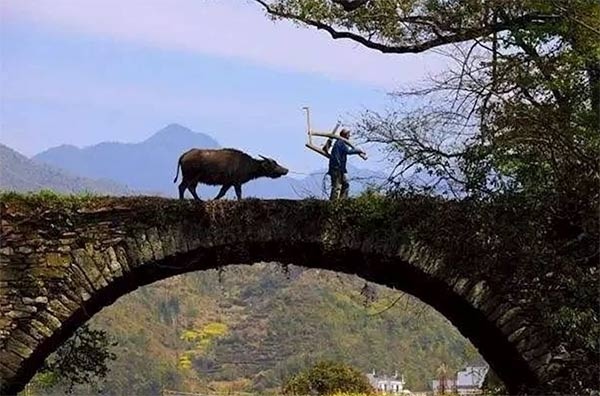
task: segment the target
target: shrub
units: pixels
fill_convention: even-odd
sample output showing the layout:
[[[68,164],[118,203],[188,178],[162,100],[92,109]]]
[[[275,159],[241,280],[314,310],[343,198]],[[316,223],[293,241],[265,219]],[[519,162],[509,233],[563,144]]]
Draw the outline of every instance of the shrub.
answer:
[[[286,381],[283,388],[283,394],[300,395],[309,395],[313,394],[324,395],[332,395],[339,392],[360,393],[367,394],[373,391],[365,375],[358,370],[346,364],[332,361],[324,361],[318,363],[312,367],[297,374]]]

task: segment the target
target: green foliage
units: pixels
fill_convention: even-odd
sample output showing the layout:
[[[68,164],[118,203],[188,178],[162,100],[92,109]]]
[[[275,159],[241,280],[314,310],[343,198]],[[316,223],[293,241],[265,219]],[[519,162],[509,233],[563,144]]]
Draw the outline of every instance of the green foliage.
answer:
[[[90,192],[84,192],[76,194],[66,194],[58,193],[52,190],[45,189],[35,192],[22,193],[10,191],[0,191],[0,202],[9,205],[13,205],[21,207],[25,209],[34,210],[39,207],[68,209],[91,204],[95,202],[102,201],[103,197]]]
[[[348,38],[370,48],[389,53],[421,52],[450,43],[465,45],[448,54],[451,66],[429,84],[401,91],[395,95],[401,102],[406,99],[412,103],[383,115],[368,111],[357,127],[365,139],[378,143],[395,164],[393,178],[400,186],[408,185],[423,192],[445,193],[455,196],[487,196],[494,193],[522,191],[540,200],[552,193],[581,205],[581,201],[594,195],[600,178],[597,158],[600,154],[600,5],[596,0],[579,0],[570,2],[529,0],[508,3],[502,0],[478,1],[407,0],[363,1],[349,13],[339,0],[260,0],[270,15],[326,30],[335,38]]]
[[[440,363],[445,361],[451,370],[459,370],[478,354],[450,323],[429,307],[408,296],[393,304],[400,293],[372,284],[374,298],[366,304],[362,292],[365,282],[356,278],[323,271],[306,270],[292,265],[285,272],[277,265],[257,264],[252,266],[227,266],[221,275],[215,270],[178,276],[140,289],[123,297],[91,319],[94,326],[109,330],[120,343],[113,351],[119,357],[109,365],[111,372],[103,381],[102,388],[106,394],[157,394],[162,387],[192,392],[209,391],[218,387],[232,387],[240,380],[248,381],[247,391],[277,391],[284,380],[322,360],[346,361],[364,373],[374,370],[403,373],[411,389],[425,389]],[[173,312],[169,321],[158,320],[165,315],[160,301],[179,306],[177,315]],[[86,394],[94,392],[92,386],[75,386],[75,393]],[[209,346],[200,350],[196,349],[202,337],[211,339]]]
[[[67,393],[72,393],[76,385],[83,384],[94,386],[108,374],[110,362],[116,359],[116,355],[111,351],[117,344],[111,338],[105,330],[91,329],[87,323],[76,330],[75,334],[70,338],[55,352],[47,358],[42,369],[33,380],[34,387],[47,390],[56,387],[64,388]]]
[[[449,262],[459,262],[473,272],[484,266],[490,280],[513,301],[536,301],[538,309],[533,320],[552,334],[561,359],[570,368],[543,384],[550,390],[565,393],[589,393],[598,388],[597,357],[600,352],[600,308],[597,303],[599,219],[600,192],[600,2],[594,0],[554,1],[529,0],[507,2],[502,0],[480,1],[408,0],[356,1],[357,8],[350,10],[339,0],[259,0],[270,15],[325,30],[333,37],[351,39],[367,47],[387,53],[422,52],[435,47],[449,58],[449,67],[424,85],[409,87],[393,94],[399,105],[386,113],[366,112],[357,127],[364,140],[376,143],[393,163],[391,196],[437,195],[462,200],[457,212],[431,214],[439,217],[412,230],[413,237],[440,251]],[[353,217],[363,225],[391,213],[403,214],[397,203],[391,212],[379,198],[366,196],[365,215]],[[455,43],[451,51],[445,51],[444,44]],[[512,271],[511,280],[502,275]]]
[[[318,363],[311,367],[287,380],[283,388],[284,394],[299,395],[307,395],[311,394],[326,395],[331,395],[342,392],[368,394],[373,391],[365,375],[358,370],[346,364],[330,361],[324,361]]]
[[[60,383],[60,378],[57,372],[46,371],[42,370],[35,375],[32,379],[30,385],[34,389],[44,391],[50,391]]]

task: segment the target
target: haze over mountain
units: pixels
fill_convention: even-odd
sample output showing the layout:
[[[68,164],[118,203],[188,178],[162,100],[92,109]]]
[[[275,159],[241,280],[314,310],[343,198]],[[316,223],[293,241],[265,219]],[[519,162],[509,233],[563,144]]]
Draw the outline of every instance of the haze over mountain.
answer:
[[[80,148],[70,145],[64,145],[49,149],[33,157],[35,161],[63,168],[80,175],[93,178],[107,178],[127,185],[137,190],[153,191],[169,193],[175,190],[172,181],[175,173],[177,159],[182,152],[192,147],[216,148],[219,144],[207,135],[194,132],[177,124],[171,124],[141,143],[104,142],[90,147]]]
[[[38,191],[44,189],[50,189],[57,192],[68,193],[90,192],[99,194],[120,195],[128,195],[133,192],[124,185],[108,180],[98,180],[77,176],[58,168],[49,165],[36,163],[7,146],[0,144],[0,190],[23,192],[30,191]]]
[[[177,160],[182,153],[191,148],[221,148],[218,142],[207,134],[195,132],[178,124],[170,124],[141,143],[130,143],[106,142],[81,149],[70,145],[64,145],[47,150],[33,157],[35,161],[63,168],[86,177],[110,179],[127,185],[139,191],[154,191],[167,196],[176,196],[178,190],[173,182],[176,170]],[[277,179],[257,179],[244,185],[244,196],[248,197],[297,199],[312,196],[323,197],[323,180],[326,172],[323,168],[308,175],[300,175],[300,179],[292,177],[284,177]],[[371,171],[350,168],[352,178],[362,180],[382,178],[382,174]],[[218,188],[202,185],[198,185],[200,196],[204,199],[212,198],[217,193]],[[355,193],[364,188],[363,183],[352,183],[351,193]],[[274,158],[280,162],[285,166],[285,159]],[[228,196],[233,197],[233,191],[230,191]]]

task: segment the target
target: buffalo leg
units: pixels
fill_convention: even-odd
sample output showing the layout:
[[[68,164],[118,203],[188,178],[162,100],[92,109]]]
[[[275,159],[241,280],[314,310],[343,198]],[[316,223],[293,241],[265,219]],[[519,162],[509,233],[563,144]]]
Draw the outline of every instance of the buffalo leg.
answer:
[[[215,196],[214,200],[217,200],[223,197],[227,192],[231,186],[232,185],[223,185],[220,190],[216,197]]]
[[[194,198],[195,200],[199,201],[201,200],[197,194],[196,191],[197,183],[193,183],[195,184],[191,184],[187,187],[190,192]]]
[[[188,187],[186,182],[182,180],[178,187],[179,193],[179,199],[182,200],[184,199],[184,194],[187,187]]]
[[[242,198],[242,188],[241,184],[237,184],[233,187],[235,187],[235,192],[238,200],[241,200]]]

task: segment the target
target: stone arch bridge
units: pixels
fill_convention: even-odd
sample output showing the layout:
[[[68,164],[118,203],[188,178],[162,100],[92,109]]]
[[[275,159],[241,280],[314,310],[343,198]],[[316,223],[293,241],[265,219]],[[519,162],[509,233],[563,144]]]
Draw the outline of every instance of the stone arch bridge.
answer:
[[[441,312],[471,341],[513,394],[537,388],[561,368],[554,360],[555,350],[544,330],[535,320],[535,306],[513,302],[488,273],[463,267],[459,245],[451,259],[439,249],[438,237],[424,238],[422,230],[454,226],[453,232],[469,232],[463,227],[469,215],[457,204],[427,199],[396,201],[392,204],[353,200],[337,205],[315,200],[298,201],[182,202],[159,198],[52,198],[15,196],[2,201],[0,264],[0,394],[13,394],[21,390],[43,363],[44,359],[95,313],[136,288],[174,275],[226,265],[273,261],[347,273],[412,294]],[[443,216],[453,218],[450,223],[440,220]]]

